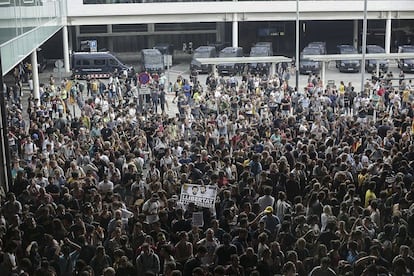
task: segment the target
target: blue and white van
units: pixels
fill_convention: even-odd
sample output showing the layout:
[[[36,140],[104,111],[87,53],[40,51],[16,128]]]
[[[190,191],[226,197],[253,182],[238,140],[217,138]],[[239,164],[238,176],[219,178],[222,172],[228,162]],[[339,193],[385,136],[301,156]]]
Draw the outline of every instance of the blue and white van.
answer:
[[[124,64],[115,56],[110,52],[77,52],[72,54],[71,61],[72,78],[85,79],[89,76],[91,78],[109,78],[112,73],[118,72],[119,76],[124,75],[131,77],[134,73],[133,67]]]

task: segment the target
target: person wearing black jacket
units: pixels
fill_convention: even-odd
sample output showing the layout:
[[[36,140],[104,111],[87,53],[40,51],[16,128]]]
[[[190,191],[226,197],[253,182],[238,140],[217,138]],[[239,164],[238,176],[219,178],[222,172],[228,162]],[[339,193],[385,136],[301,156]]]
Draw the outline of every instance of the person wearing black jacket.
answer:
[[[207,254],[207,250],[206,247],[202,246],[199,246],[196,254],[193,258],[191,258],[185,263],[183,271],[183,276],[190,276],[194,275],[192,273],[195,268],[203,266],[202,265],[202,261],[201,259]]]

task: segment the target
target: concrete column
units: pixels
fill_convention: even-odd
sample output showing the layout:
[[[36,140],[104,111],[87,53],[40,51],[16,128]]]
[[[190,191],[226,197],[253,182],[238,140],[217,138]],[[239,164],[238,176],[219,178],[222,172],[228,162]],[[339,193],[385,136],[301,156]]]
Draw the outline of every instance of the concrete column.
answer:
[[[273,62],[272,61],[269,74],[270,76],[274,76],[276,73],[276,64],[277,63]]]
[[[385,29],[385,51],[387,54],[390,53],[391,45],[391,38],[392,24],[391,19],[392,21],[392,15],[390,10],[389,12],[387,12],[386,26]]]
[[[68,33],[68,29],[66,25],[62,27],[63,41],[63,51],[64,65],[64,69],[66,73],[70,73],[69,50]]]
[[[353,45],[357,50],[358,48],[358,37],[359,39],[358,30],[358,20],[354,20],[353,23]]]
[[[237,13],[235,13],[233,14],[232,27],[232,47],[238,47],[238,18]]]
[[[212,72],[215,78],[216,76],[217,78],[218,74],[217,65],[216,64],[212,64]]]
[[[69,53],[71,56],[72,52],[74,52],[73,47],[73,36],[71,28],[68,28],[68,41]]]
[[[78,26],[75,26],[75,35],[76,39],[75,44],[76,42],[75,49],[77,51],[81,50],[80,49],[80,38],[79,40],[80,32],[80,26],[76,25]]]
[[[113,38],[112,36],[108,36],[107,39],[107,44],[108,42],[107,46],[108,50],[112,51],[114,50],[113,43]],[[108,24],[107,27],[107,32],[108,34],[112,34],[113,30],[112,32],[112,24]]]
[[[223,22],[217,22],[216,25],[216,41],[214,42],[224,42],[225,40],[225,23]]]
[[[154,35],[151,35],[151,34],[147,36],[147,46],[148,48],[152,48],[154,45],[155,44],[154,39]],[[155,24],[153,23],[151,23],[147,25],[147,30],[150,34],[151,33],[155,32]]]
[[[40,101],[39,82],[38,68],[37,55],[37,49],[34,49],[31,55],[32,72],[33,86],[33,95],[34,99],[39,99]]]
[[[321,87],[323,87],[326,85],[324,84],[328,82],[325,81],[326,75],[326,62],[324,61],[320,62],[322,63],[321,76],[322,84],[323,86]]]

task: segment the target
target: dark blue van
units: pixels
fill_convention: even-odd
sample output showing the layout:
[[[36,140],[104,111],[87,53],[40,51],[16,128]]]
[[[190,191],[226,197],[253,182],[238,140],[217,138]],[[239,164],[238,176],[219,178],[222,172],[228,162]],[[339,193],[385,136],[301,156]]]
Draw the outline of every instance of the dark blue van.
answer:
[[[124,64],[116,57],[112,53],[108,52],[78,52],[72,54],[71,62],[72,74],[72,78],[85,79],[88,75],[92,78],[109,78],[112,73],[117,72],[120,76],[124,74],[130,77],[135,73],[133,67],[128,66]]]

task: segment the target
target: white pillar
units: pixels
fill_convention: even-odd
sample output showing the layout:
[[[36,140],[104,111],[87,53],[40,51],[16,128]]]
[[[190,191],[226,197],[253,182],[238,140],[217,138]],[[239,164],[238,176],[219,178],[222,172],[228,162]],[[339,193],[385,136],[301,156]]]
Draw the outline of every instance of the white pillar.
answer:
[[[75,26],[75,32],[76,42],[75,51],[79,51],[80,49],[80,26]]]
[[[113,36],[109,35],[107,38],[107,46],[108,50],[113,51],[114,51],[113,40]],[[107,32],[108,34],[112,34],[113,33],[112,24],[108,24],[107,27]]]
[[[216,77],[218,76],[217,64],[212,64],[212,72],[215,78]]]
[[[232,29],[232,47],[238,47],[238,20],[237,13],[235,13],[233,14]]]
[[[357,50],[358,48],[358,20],[354,20],[353,23],[353,45]]]
[[[67,26],[65,25],[62,30],[63,38],[63,50],[64,66],[65,72],[68,73],[70,72],[69,52],[68,31]]]
[[[68,32],[68,41],[69,55],[70,55],[74,52],[73,45],[73,36],[71,28]],[[76,47],[75,48],[76,50]]]
[[[324,61],[320,62],[322,63],[321,74],[322,86],[323,88],[326,82],[325,80],[326,66],[326,62]]]
[[[390,53],[391,43],[391,26],[392,15],[390,10],[389,12],[387,12],[386,26],[385,31],[385,51],[387,54]]]
[[[270,76],[274,76],[276,73],[276,64],[277,63],[273,62],[272,61],[269,74]]]
[[[37,49],[34,49],[31,55],[32,72],[33,86],[33,95],[34,99],[39,99],[40,101],[39,82],[38,68],[37,55]]]
[[[225,40],[225,23],[223,22],[217,22],[216,25],[216,42],[224,42]]]
[[[147,47],[150,48],[154,47],[155,45],[154,39],[155,25],[154,23],[151,23],[147,24],[147,32],[150,33],[147,37]]]

